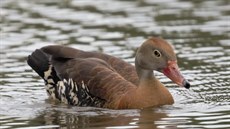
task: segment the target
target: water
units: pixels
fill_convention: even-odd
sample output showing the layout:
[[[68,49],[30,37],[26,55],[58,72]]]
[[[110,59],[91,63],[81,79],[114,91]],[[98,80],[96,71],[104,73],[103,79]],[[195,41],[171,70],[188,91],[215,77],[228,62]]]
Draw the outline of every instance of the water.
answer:
[[[1,0],[0,23],[1,36],[0,43],[0,113],[0,128],[21,128],[25,129],[44,128],[60,128],[115,129],[122,128],[126,129],[133,128],[150,129],[159,128],[173,129],[178,128],[191,129],[225,129],[230,128],[230,0],[207,0],[203,1],[195,0],[138,0],[134,1],[128,0],[55,0]],[[176,101],[175,104],[153,109],[123,110],[113,110],[88,107],[73,107],[48,100],[44,88],[43,82],[38,76],[26,63],[27,55],[37,48],[50,44],[61,44],[89,51],[100,51],[123,59],[130,63],[134,63],[134,54],[137,47],[148,37],[153,35],[163,37],[174,45],[182,72],[190,81],[192,85],[191,90],[181,89],[161,74],[157,72],[157,76],[168,88]]]

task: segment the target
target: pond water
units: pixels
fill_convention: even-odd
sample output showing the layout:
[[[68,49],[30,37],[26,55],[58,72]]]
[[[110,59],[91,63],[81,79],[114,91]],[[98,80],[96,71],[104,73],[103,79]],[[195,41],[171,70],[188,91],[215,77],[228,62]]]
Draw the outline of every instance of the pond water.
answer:
[[[230,0],[224,0],[130,0],[19,0],[0,0],[0,31],[0,102],[0,128],[21,128],[25,129],[48,128],[73,128],[96,129],[106,128],[107,129],[116,129],[120,128],[127,129],[131,128],[152,129],[159,128],[172,129],[178,128],[183,129],[225,129],[230,128]],[[134,57],[136,48],[149,36],[160,36],[172,43],[176,50],[178,56],[179,64],[183,74],[191,81],[191,88],[188,90],[177,86],[159,72],[155,75],[165,84],[172,94],[175,100],[175,104],[152,109],[124,110],[113,110],[87,107],[73,107],[48,100],[44,87],[43,81],[39,77],[26,63],[27,56],[35,49],[50,44],[61,44],[77,48],[88,51],[98,51],[113,55],[123,59],[130,63],[134,63]]]

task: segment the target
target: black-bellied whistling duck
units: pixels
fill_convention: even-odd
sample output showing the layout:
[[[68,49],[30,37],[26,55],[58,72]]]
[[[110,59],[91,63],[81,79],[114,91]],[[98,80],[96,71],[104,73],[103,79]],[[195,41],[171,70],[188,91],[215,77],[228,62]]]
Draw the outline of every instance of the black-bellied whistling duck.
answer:
[[[152,37],[145,41],[137,51],[135,61],[135,66],[132,65],[118,58],[98,52],[87,52],[67,47],[56,45],[47,46],[36,50],[29,56],[27,61],[30,66],[44,79],[47,92],[50,97],[72,105],[81,106],[91,106],[115,109],[142,108],[149,107],[154,107],[164,105],[173,104],[174,102],[173,97],[164,85],[153,75],[153,70],[161,72],[177,84],[188,89],[190,85],[182,75],[178,68],[176,56],[171,45],[161,38],[156,38]]]

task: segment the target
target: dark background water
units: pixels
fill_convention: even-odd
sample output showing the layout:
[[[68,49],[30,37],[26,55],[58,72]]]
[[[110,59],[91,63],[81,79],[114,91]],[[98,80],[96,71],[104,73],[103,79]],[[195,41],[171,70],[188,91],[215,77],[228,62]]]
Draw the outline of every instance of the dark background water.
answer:
[[[0,64],[0,128],[26,128],[30,129],[39,128],[89,128],[93,129],[100,128],[112,129],[123,128],[140,128],[145,129],[163,128],[172,129],[176,128],[209,129],[230,128],[230,0],[96,0],[0,0]],[[58,103],[48,100],[44,87],[43,81],[31,69],[26,63],[27,56],[35,49],[50,44],[61,44],[89,51],[98,51],[113,55],[123,59],[130,63],[134,63],[134,57],[136,48],[149,36],[160,36],[172,43],[176,50],[178,56],[179,64],[183,73],[190,81],[192,85],[190,90],[180,88],[160,73],[156,73],[157,77],[163,82],[170,91],[176,101],[174,105],[152,109],[128,110],[114,110],[85,107],[74,107]]]

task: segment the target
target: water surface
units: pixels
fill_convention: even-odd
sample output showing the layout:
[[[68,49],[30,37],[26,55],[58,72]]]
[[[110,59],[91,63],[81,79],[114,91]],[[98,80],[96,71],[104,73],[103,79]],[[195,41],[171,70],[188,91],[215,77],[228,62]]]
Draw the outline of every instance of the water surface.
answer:
[[[99,129],[103,128],[110,129],[125,128],[158,129],[162,128],[171,129],[178,128],[191,129],[225,129],[230,128],[230,0],[207,0],[203,1],[195,0],[138,0],[134,1],[128,0],[43,0],[0,0],[0,31],[0,73],[0,128],[26,128],[30,129],[39,128],[78,128]],[[98,51],[113,55],[133,64],[135,52],[136,48],[149,36],[160,36],[170,42],[175,47],[179,62],[179,65],[183,73],[190,81],[192,85],[190,90],[178,87],[160,73],[155,74],[166,86],[172,94],[175,100],[175,104],[152,109],[126,110],[113,110],[87,107],[74,107],[52,101],[48,99],[45,91],[43,82],[38,76],[26,63],[26,59],[29,54],[37,48],[51,44],[60,44],[69,46],[88,51]]]

